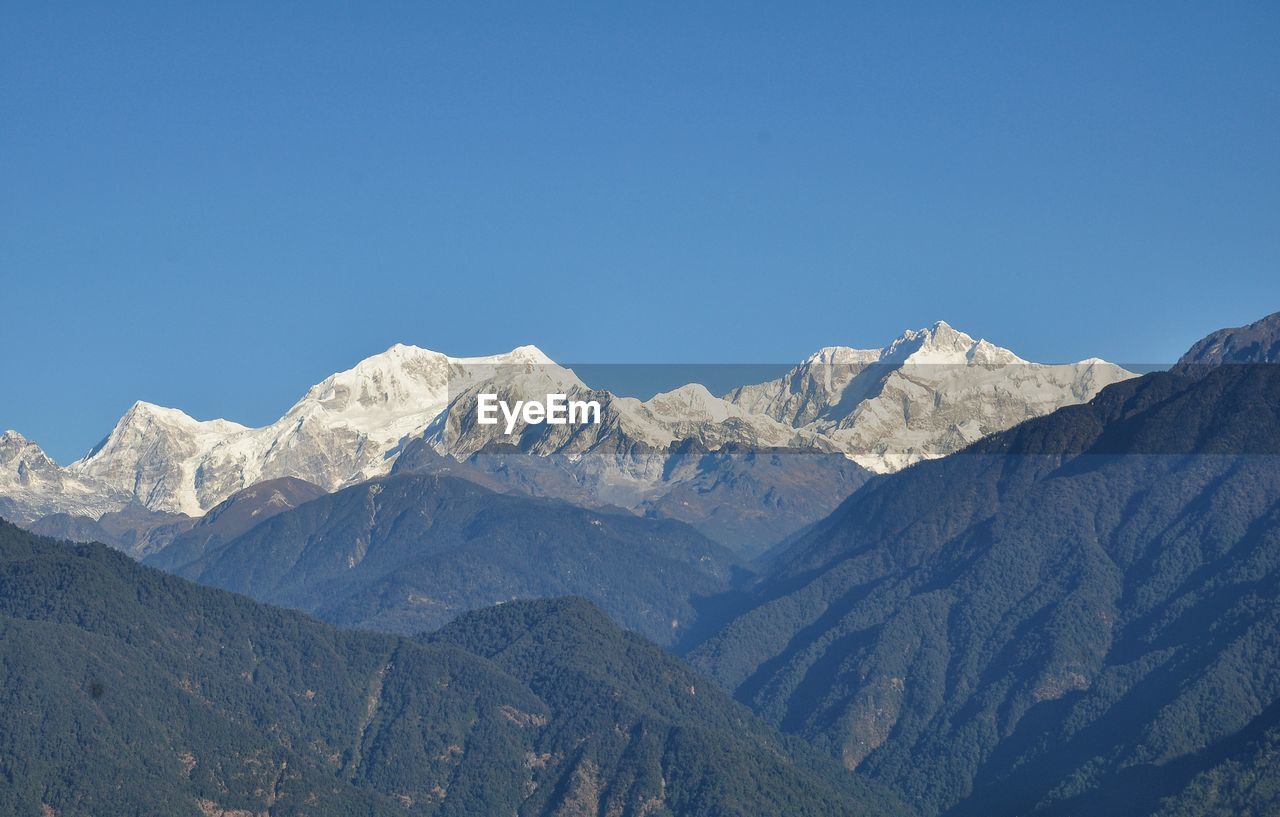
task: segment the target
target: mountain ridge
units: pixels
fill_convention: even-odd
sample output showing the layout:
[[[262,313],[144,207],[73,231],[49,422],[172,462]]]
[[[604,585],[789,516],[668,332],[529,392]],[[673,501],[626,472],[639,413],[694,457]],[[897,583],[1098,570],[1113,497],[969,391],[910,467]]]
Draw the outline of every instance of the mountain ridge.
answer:
[[[976,815],[1175,813],[1193,799],[1212,809],[1214,783],[1260,767],[1279,733],[1280,655],[1273,650],[1280,614],[1280,370],[1270,363],[1154,373],[1109,386],[1088,403],[1071,406],[983,439],[957,454],[875,479],[777,557],[777,569],[740,602],[738,615],[691,653],[691,660],[776,726],[809,739],[845,764],[890,785],[929,814]],[[1236,791],[1259,814],[1277,805],[1261,790],[1254,800]],[[1260,773],[1267,791],[1280,791],[1274,773]]]
[[[467,610],[522,598],[571,595],[588,597],[622,624],[662,644],[678,638],[697,618],[696,600],[722,592],[732,584],[738,568],[734,554],[681,522],[638,517],[620,510],[585,509],[562,501],[495,492],[454,474],[400,474],[353,486],[288,507],[237,535],[227,537],[187,536],[144,561],[197,581],[312,614],[332,624],[412,634],[441,626]]]
[[[507,454],[561,459],[555,467],[501,464],[471,471],[501,481],[512,468],[524,474],[506,486],[539,494],[681,518],[749,556],[821,518],[863,480],[838,463],[816,459],[810,465],[828,474],[838,487],[814,503],[797,494],[795,475],[807,469],[804,461],[755,475],[758,495],[778,494],[785,509],[775,526],[754,536],[729,520],[749,508],[726,495],[717,507],[688,480],[706,478],[706,469],[731,460],[711,457],[699,469],[677,468],[690,442],[713,452],[728,448],[839,454],[872,471],[894,471],[920,459],[945,455],[984,435],[1089,396],[1128,372],[1095,359],[1064,367],[1026,363],[1015,354],[938,322],[928,329],[908,331],[878,351],[831,347],[814,354],[779,381],[741,387],[721,398],[695,382],[640,400],[591,388],[532,345],[484,357],[458,358],[400,343],[314,385],[274,423],[253,429],[227,420],[197,420],[181,411],[139,401],[129,408],[108,435],[84,457],[61,469],[28,441],[25,459],[40,459],[44,482],[22,481],[18,457],[0,455],[0,508],[27,524],[53,512],[97,518],[136,501],[152,511],[199,517],[234,493],[262,481],[282,477],[300,478],[330,491],[391,473],[410,449],[425,447],[461,461],[501,445]],[[473,423],[475,396],[482,391],[517,399],[560,391],[599,402],[605,415],[600,426],[522,426],[509,438],[501,427]],[[688,511],[676,495],[702,497]],[[741,477],[743,462],[733,462],[726,479]],[[567,481],[550,473],[564,467],[572,472]]]
[[[781,810],[808,817],[910,814],[882,788],[838,775],[813,758],[786,754],[787,741],[725,695],[680,693],[677,682],[693,673],[668,655],[660,659],[672,687],[614,702],[566,684],[542,694],[495,661],[452,644],[337,629],[304,616],[154,571],[100,545],[73,546],[34,536],[0,520],[0,730],[6,749],[0,756],[0,810],[7,814],[95,817],[106,814],[163,814],[178,817],[393,817],[478,817],[497,814],[543,817],[599,812],[606,801],[620,813],[672,817],[752,817]],[[653,672],[657,648],[625,635],[581,601],[562,613],[552,601],[541,620],[562,622],[542,632],[566,679],[587,677],[606,664],[625,677]],[[494,643],[492,632],[461,622],[452,631],[455,640]],[[590,704],[563,707],[564,695]],[[574,637],[585,625],[595,638]]]
[[[983,437],[1068,405],[1085,401],[1107,386],[1134,376],[1120,367],[1092,357],[1072,364],[1042,364],[1027,362],[1012,352],[954,329],[942,320],[926,329],[909,330],[880,350],[826,347],[775,381],[737,388],[725,396],[728,401],[832,441],[837,449],[876,474],[897,471],[916,462],[952,453]]]
[[[1245,326],[1221,329],[1212,333],[1192,346],[1179,360],[1179,365],[1214,365],[1228,363],[1258,364],[1263,363],[1280,363],[1280,311]]]

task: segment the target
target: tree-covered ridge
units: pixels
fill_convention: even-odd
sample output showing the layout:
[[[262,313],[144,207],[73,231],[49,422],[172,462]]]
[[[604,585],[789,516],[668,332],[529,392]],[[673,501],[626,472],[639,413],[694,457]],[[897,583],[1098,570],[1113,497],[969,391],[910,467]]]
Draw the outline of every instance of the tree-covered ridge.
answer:
[[[889,783],[928,812],[960,815],[1214,813],[1245,809],[1267,814],[1280,807],[1266,760],[1274,757],[1275,712],[1280,699],[1280,410],[1280,373],[1275,366],[1235,366],[1157,374],[1111,387],[1088,405],[1068,408],[977,444],[966,452],[871,482],[783,556],[780,571],[760,586],[743,614],[694,653],[693,660],[784,731],[802,734],[851,767]]]
[[[734,556],[680,521],[643,519],[621,511],[579,508],[561,501],[498,493],[458,477],[405,474],[348,488],[290,509],[217,546],[177,570],[180,575],[265,601],[307,611],[331,623],[411,634],[438,627],[462,612],[517,598],[581,595],[601,606],[617,621],[665,644],[694,623],[697,613],[692,600],[719,592],[729,585]]]
[[[515,602],[469,613],[427,638],[430,643],[452,644],[488,658],[522,681],[542,699],[561,728],[543,734],[537,751],[575,766],[575,776],[606,773],[628,785],[599,788],[583,803],[590,814],[625,813],[628,801],[664,801],[673,811],[703,814],[749,813],[794,815],[839,813],[845,799],[872,804],[876,814],[901,813],[903,808],[892,795],[841,769],[796,739],[781,736],[721,690],[702,679],[676,658],[635,634],[622,631],[586,600],[572,598]],[[706,773],[716,768],[731,768],[733,774],[714,775],[714,785],[707,785]]]
[[[518,766],[522,736],[501,714],[503,706],[536,711],[541,705],[527,690],[480,659],[457,650],[424,647],[385,636],[340,632],[307,618],[140,568],[122,555],[97,545],[67,546],[30,536],[0,524],[0,649],[3,655],[0,768],[11,786],[0,787],[4,813],[36,815],[45,803],[61,814],[200,814],[202,805],[276,814],[406,814],[460,813],[488,814],[484,808],[459,808],[469,792],[485,792],[490,804],[518,804],[523,783],[495,770],[504,762]],[[493,758],[493,768],[449,754],[453,745]]]
[[[145,568],[104,546],[55,543],[0,524],[0,814],[45,816],[265,814],[276,815],[568,815],[596,786],[608,791],[645,784],[702,793],[702,799],[626,799],[622,815],[770,814],[769,791],[793,792],[796,814],[868,814],[880,800],[857,800],[854,790],[808,785],[814,776],[753,742],[714,728],[719,721],[693,707],[681,727],[711,743],[673,741],[670,746],[695,753],[680,762],[678,782],[645,778],[654,765],[630,753],[608,768],[565,763],[539,749],[558,740],[567,745],[598,744],[622,727],[584,696],[572,722],[521,680],[492,661],[440,640],[424,643],[374,633],[341,631],[306,617]],[[567,665],[597,661],[587,644],[570,640],[558,651]]]

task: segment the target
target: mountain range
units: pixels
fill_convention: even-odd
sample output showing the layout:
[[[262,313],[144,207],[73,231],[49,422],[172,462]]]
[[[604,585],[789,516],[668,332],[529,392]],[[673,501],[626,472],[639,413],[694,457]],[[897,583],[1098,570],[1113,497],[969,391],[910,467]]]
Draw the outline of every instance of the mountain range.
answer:
[[[880,786],[844,774],[796,740],[785,738],[658,648],[622,631],[583,600],[522,602],[484,611],[422,641],[332,628],[313,620],[147,569],[101,545],[69,545],[34,536],[0,521],[0,780],[0,812],[21,817],[165,814],[174,817],[343,817],[620,814],[625,815],[907,815],[911,812]]]
[[[199,517],[240,490],[276,478],[302,479],[329,492],[398,471],[437,469],[438,455],[472,464],[467,474],[484,474],[490,487],[685,521],[725,545],[749,557],[825,516],[873,472],[882,473],[953,452],[982,437],[1057,408],[1088,399],[1100,389],[1133,375],[1096,358],[1069,365],[1037,365],[940,322],[925,330],[909,331],[880,350],[823,349],[777,381],[741,387],[720,398],[695,382],[643,401],[592,388],[531,345],[490,357],[459,358],[400,344],[314,386],[274,424],[253,429],[225,420],[198,421],[179,410],[138,402],[123,415],[107,437],[80,460],[60,468],[33,443],[10,431],[0,441],[0,513],[27,525],[59,513],[42,528],[50,534],[78,537],[88,528],[74,517],[96,520],[134,506],[159,514]],[[521,425],[516,435],[475,423],[474,401],[480,391],[516,398],[560,392],[600,402],[603,422],[584,426]],[[136,511],[138,530],[110,538],[139,556],[159,548],[177,528],[154,526]]]
[[[121,537],[129,519],[157,517],[131,549],[168,576],[101,546],[52,541],[0,522],[0,776],[0,809],[19,814],[512,814],[523,815],[916,814],[927,817],[1271,815],[1280,811],[1280,373],[1280,318],[1272,317],[1198,341],[1171,370],[1134,377],[1099,362],[1038,369],[940,325],[879,351],[826,350],[777,381],[737,389],[720,399],[691,386],[643,402],[588,388],[568,370],[539,360],[475,364],[418,436],[400,443],[384,472],[337,488],[287,476],[235,490],[197,519],[148,508],[137,496],[91,520],[62,510],[30,524]],[[603,423],[580,430],[528,425],[509,443],[466,420],[480,387],[513,396],[552,385],[601,400]],[[90,477],[43,462],[33,445],[9,435],[9,461],[26,486]],[[752,563],[703,531],[730,537],[768,525],[776,543]],[[880,464],[856,461],[878,432]]]
[[[868,482],[827,519],[788,546],[725,626],[691,652],[693,663],[782,730],[803,736],[847,766],[893,787],[927,815],[1268,814],[1280,806],[1275,747],[1280,729],[1280,367],[1234,355],[1234,365],[1205,365],[1231,348],[1272,349],[1277,333],[1259,339],[1256,325],[1197,344],[1174,369],[1115,384],[1086,404],[1066,408],[979,441],[960,453]]]
[[[878,474],[896,471],[924,459],[933,459],[959,450],[981,438],[1066,405],[1084,402],[1107,386],[1133,376],[1130,372],[1096,358],[1058,366],[1030,363],[1010,351],[958,331],[941,321],[928,329],[907,332],[881,350],[862,350],[843,347],[826,347],[778,380],[736,389],[725,398],[737,406],[821,436],[859,464]]]
[[[736,560],[730,551],[676,520],[645,519],[623,511],[581,508],[562,501],[499,493],[457,476],[405,474],[363,483],[286,508],[286,498],[270,517],[236,534],[224,521],[235,506],[262,507],[250,496],[220,512],[211,527],[200,524],[145,562],[198,581],[313,614],[333,624],[412,634],[440,627],[463,612],[516,599],[573,595],[588,598],[625,626],[665,645],[682,637],[698,620],[695,599],[717,595],[731,588]]]

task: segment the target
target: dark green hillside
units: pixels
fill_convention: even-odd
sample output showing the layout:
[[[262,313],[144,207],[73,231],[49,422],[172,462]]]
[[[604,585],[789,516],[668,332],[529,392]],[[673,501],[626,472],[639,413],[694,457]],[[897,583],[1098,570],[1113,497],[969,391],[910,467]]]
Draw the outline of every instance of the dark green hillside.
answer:
[[[635,751],[594,766],[568,754],[571,747],[603,745],[641,724],[586,687],[572,708],[545,699],[499,664],[444,642],[419,643],[391,636],[337,630],[311,619],[144,568],[102,545],[72,545],[41,539],[0,521],[0,814],[45,817],[247,814],[349,817],[363,815],[568,815],[595,791],[608,792],[624,815],[756,815],[774,812],[779,794],[792,797],[785,814],[871,814],[879,802],[852,785],[830,786],[776,752],[783,739],[724,732],[725,714],[717,707],[687,706],[679,730],[695,737],[667,741],[658,749],[690,753],[663,767]],[[601,658],[592,641],[548,632],[545,643],[567,673],[591,674]],[[610,666],[621,675],[642,677],[647,668],[625,666],[646,654],[642,650]],[[606,643],[624,636],[595,613]],[[638,687],[637,711],[662,711],[666,702],[647,704]],[[546,756],[546,746],[566,746],[561,755]]]
[[[781,736],[674,657],[637,635],[622,631],[586,600],[570,598],[516,602],[469,613],[426,639],[430,643],[455,645],[490,659],[529,686],[545,702],[558,728],[546,731],[537,751],[572,766],[575,780],[609,776],[626,784],[609,787],[591,786],[584,813],[620,814],[629,800],[654,800],[677,812],[823,815],[838,812],[845,798],[876,804],[876,814],[896,813],[902,810],[893,797],[846,773],[794,739]],[[717,784],[709,787],[705,778],[711,772]]]
[[[492,805],[515,808],[526,783],[510,774],[523,760],[525,735],[502,714],[504,707],[537,712],[543,705],[523,686],[482,660],[455,649],[419,646],[384,636],[340,632],[313,620],[147,570],[101,545],[70,546],[36,538],[0,523],[0,780],[0,813],[37,815],[43,802],[62,815],[198,815],[201,805],[278,814],[405,814],[406,797],[420,814],[488,814],[494,812],[461,803],[466,792]],[[452,756],[452,746],[467,747],[464,755]]]
[[[697,619],[692,600],[724,590],[729,584],[733,559],[729,552],[680,522],[639,518],[623,512],[583,509],[560,501],[497,493],[457,477],[406,474],[352,487],[285,511],[180,568],[181,575],[273,603],[304,610],[334,624],[412,633],[438,627],[462,612],[517,598],[581,595],[594,601],[619,622],[661,643],[670,643]]]
[[[1162,804],[1157,817],[1198,817],[1205,814],[1214,817],[1263,817],[1280,813],[1280,713],[1274,704],[1270,709],[1231,739],[1205,749],[1188,765],[1196,769],[1196,775],[1176,798],[1170,798]]]
[[[779,572],[756,590],[744,613],[696,651],[691,659],[782,730],[805,736],[849,767],[891,784],[929,812],[961,815],[1211,813],[1273,810],[1274,716],[1280,689],[1280,367],[1244,365],[1164,372],[1110,387],[1088,405],[1069,408],[978,443],[966,452],[873,481],[781,556]]]

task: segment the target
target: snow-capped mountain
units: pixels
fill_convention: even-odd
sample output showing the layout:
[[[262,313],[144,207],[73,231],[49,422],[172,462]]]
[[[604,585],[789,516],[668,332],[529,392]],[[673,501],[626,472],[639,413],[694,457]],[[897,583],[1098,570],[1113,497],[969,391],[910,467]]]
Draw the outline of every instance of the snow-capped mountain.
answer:
[[[840,347],[826,347],[776,381],[738,388],[725,398],[734,405],[820,435],[860,465],[876,472],[893,472],[919,461],[948,455],[985,436],[1068,405],[1085,402],[1107,385],[1135,376],[1122,368],[1095,358],[1070,364],[1052,365],[1027,362],[1010,351],[938,323],[927,329],[908,331],[881,350],[863,350]]]
[[[433,470],[452,457],[512,489],[584,504],[607,504],[679,518],[730,546],[758,548],[825,515],[863,479],[829,459],[836,451],[869,471],[884,472],[957,451],[977,439],[1065,405],[1087,401],[1103,387],[1133,375],[1098,359],[1067,365],[1030,364],[1012,352],[940,324],[907,332],[882,349],[825,348],[776,381],[739,388],[721,399],[696,382],[642,401],[589,388],[567,370],[548,363],[518,377],[476,379],[406,450],[396,470]],[[556,391],[601,404],[599,425],[519,425],[511,436],[501,427],[476,422],[477,393],[495,391],[510,404]],[[769,504],[777,525],[769,528],[770,541],[746,541],[750,532],[726,522],[760,512],[762,503]],[[812,495],[814,478],[846,489],[809,504],[801,496]],[[750,453],[761,449],[780,453],[768,461],[750,460]],[[724,458],[713,454],[721,450],[737,452]]]
[[[49,514],[67,512],[97,517],[106,512],[117,510],[129,503],[133,496],[129,492],[115,489],[93,478],[78,476],[60,467],[36,444],[13,430],[0,434],[0,515],[20,524],[27,524]]]
[[[675,507],[660,500],[678,484],[714,485],[718,459],[704,454],[721,450],[840,453],[872,471],[893,471],[921,459],[946,455],[985,435],[1068,404],[1086,401],[1102,387],[1132,375],[1099,359],[1059,366],[1028,363],[1009,351],[940,324],[907,332],[880,350],[826,347],[776,381],[742,387],[721,398],[695,382],[643,401],[594,389],[531,345],[489,357],[457,358],[413,346],[397,345],[315,385],[275,423],[256,429],[225,420],[198,421],[179,410],[138,402],[127,411],[104,441],[81,459],[61,469],[34,444],[11,432],[0,438],[0,513],[26,521],[57,512],[97,517],[135,502],[153,511],[199,516],[241,489],[268,480],[291,476],[330,490],[385,475],[408,446],[457,461],[500,453],[506,460],[485,470],[526,491],[634,508]],[[482,391],[510,401],[559,393],[601,404],[600,424],[521,426],[515,434],[476,421],[476,398]],[[785,467],[737,472],[779,474],[793,466]],[[750,493],[769,496],[769,485],[760,483]],[[512,465],[512,453],[518,453],[528,462]],[[845,475],[841,484],[856,485],[857,477]],[[427,462],[426,454],[414,453],[413,463]],[[803,484],[782,475],[783,484]]]
[[[152,510],[198,515],[203,510],[197,499],[199,486],[209,484],[201,471],[208,463],[207,455],[221,443],[250,431],[247,427],[225,420],[197,421],[178,409],[161,407],[139,400],[124,414],[109,435],[84,458],[70,465],[65,471],[74,476],[89,479],[127,493]]]
[[[274,424],[254,429],[224,420],[197,421],[178,410],[138,402],[122,417],[108,437],[85,457],[67,467],[67,474],[93,480],[132,495],[152,510],[199,515],[241,489],[264,480],[285,477],[300,478],[329,490],[387,473],[401,444],[432,421],[448,403],[451,383],[455,388],[472,373],[489,365],[513,369],[545,365],[551,361],[532,345],[502,355],[474,358],[455,358],[417,347],[397,345],[315,385]]]
[[[629,450],[639,447],[663,451],[676,442],[694,440],[712,450],[731,443],[756,447],[816,447],[827,450],[830,446],[811,431],[793,428],[763,414],[751,412],[713,395],[701,384],[689,384],[643,401],[587,387],[569,370],[553,365],[537,366],[519,377],[496,373],[475,377],[476,383],[462,390],[426,431],[426,438],[438,452],[462,459],[495,445],[517,446],[523,453],[542,455],[559,454],[577,457],[604,445]],[[550,392],[566,393],[571,400],[594,401],[601,405],[600,423],[569,425],[519,424],[510,436],[502,425],[480,425],[476,419],[477,394],[488,391],[510,404],[517,400],[544,398]]]
[[[582,460],[590,455],[605,455],[609,463],[584,463],[582,467],[612,471],[611,483],[638,481],[638,488],[666,472],[665,455],[671,445],[691,440],[710,452],[725,446],[839,451],[874,472],[896,471],[917,461],[950,454],[985,436],[1067,405],[1088,401],[1103,387],[1134,376],[1120,367],[1098,359],[1058,365],[1030,363],[1010,351],[939,323],[925,329],[908,331],[880,350],[826,347],[777,380],[738,388],[723,398],[714,396],[702,384],[689,384],[643,401],[591,389],[566,370],[552,364],[534,367],[523,377],[502,379],[499,396],[509,402],[563,390],[575,398],[596,400],[603,407],[601,424],[583,426],[522,425],[514,436],[501,427],[475,423],[475,398],[480,390],[492,391],[494,378],[477,378],[477,384],[462,391],[426,432],[426,439],[437,452],[463,459],[498,445],[514,446],[522,453]]]
[[[495,477],[512,477],[534,492],[572,500],[633,507],[659,496],[671,487],[669,464],[677,444],[692,443],[705,452],[731,445],[749,449],[798,448],[833,451],[833,445],[810,430],[793,428],[762,414],[754,414],[713,395],[701,384],[689,384],[643,401],[588,387],[569,370],[552,364],[535,367],[517,376],[496,373],[474,378],[475,384],[462,390],[427,429],[421,443],[437,454],[459,460],[467,460]],[[511,435],[503,425],[483,425],[477,421],[477,396],[482,392],[494,393],[511,406],[518,400],[541,399],[550,393],[565,393],[570,400],[593,401],[600,405],[600,423],[562,425],[518,423]],[[558,470],[568,470],[572,475],[548,483],[548,468],[529,462],[530,457],[556,459]],[[572,494],[566,494],[556,486],[572,486]]]

